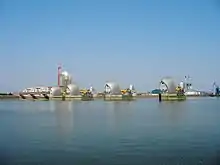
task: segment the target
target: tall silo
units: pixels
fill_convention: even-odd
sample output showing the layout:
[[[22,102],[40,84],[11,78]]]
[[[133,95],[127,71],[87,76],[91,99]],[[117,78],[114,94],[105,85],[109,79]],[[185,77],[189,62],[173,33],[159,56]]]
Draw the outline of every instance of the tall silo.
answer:
[[[66,71],[63,71],[60,76],[61,80],[61,82],[60,86],[62,86],[67,87],[70,83],[71,85],[72,79],[72,78],[70,74]]]

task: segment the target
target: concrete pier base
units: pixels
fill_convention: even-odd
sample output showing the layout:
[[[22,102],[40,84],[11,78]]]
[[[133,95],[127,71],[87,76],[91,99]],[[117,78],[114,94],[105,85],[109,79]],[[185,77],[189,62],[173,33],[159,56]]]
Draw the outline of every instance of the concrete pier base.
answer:
[[[170,94],[162,94],[160,99],[162,100],[160,101],[182,101],[186,100],[186,96],[184,95]]]
[[[136,98],[131,95],[104,95],[104,100],[107,101],[126,101],[135,100],[133,99]]]
[[[24,95],[20,96],[20,99],[25,100],[39,100],[43,101],[54,100],[61,100],[66,101],[77,100],[88,101],[93,100],[93,97],[88,97],[80,95],[69,96],[69,95],[62,97],[64,96],[49,96],[45,95],[41,96],[43,95],[39,96],[39,95],[37,96],[32,94],[30,95]]]

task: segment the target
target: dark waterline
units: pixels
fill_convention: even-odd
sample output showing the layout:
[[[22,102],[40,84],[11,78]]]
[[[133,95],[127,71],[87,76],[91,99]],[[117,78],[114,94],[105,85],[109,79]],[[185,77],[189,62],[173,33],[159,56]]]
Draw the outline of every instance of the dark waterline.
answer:
[[[131,102],[114,102],[94,101],[86,102],[38,101],[34,102],[30,101],[1,101],[0,104],[0,165],[4,165],[8,164],[12,165],[19,164],[24,165],[28,164],[57,165],[65,164],[78,165],[114,165],[118,164],[135,165],[143,164],[156,165],[162,165],[167,164],[172,165],[183,164],[190,165],[205,164],[209,165],[216,164],[220,164],[220,99],[214,98],[198,98],[194,99],[189,99],[184,102],[164,102],[160,103],[155,99],[141,99]]]

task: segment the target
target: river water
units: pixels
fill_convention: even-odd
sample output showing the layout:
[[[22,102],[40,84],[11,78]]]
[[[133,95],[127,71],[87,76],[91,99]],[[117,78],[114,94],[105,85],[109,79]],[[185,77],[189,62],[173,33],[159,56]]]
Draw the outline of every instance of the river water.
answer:
[[[0,164],[3,165],[30,165],[63,165],[122,165],[174,165],[183,164],[190,165],[205,164],[209,165],[220,164],[220,99],[216,98],[191,98],[186,101],[180,102],[164,102],[160,103],[155,99],[140,99],[130,102],[111,102],[101,100],[84,102],[77,101],[73,102],[51,101],[0,101]]]

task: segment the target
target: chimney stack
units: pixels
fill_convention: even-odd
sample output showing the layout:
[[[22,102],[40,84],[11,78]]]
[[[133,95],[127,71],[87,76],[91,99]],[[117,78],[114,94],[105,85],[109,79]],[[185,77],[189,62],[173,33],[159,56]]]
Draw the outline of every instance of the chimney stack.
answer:
[[[57,74],[58,78],[58,86],[60,86],[60,80],[61,70],[62,68],[60,64],[58,67],[58,76]]]

